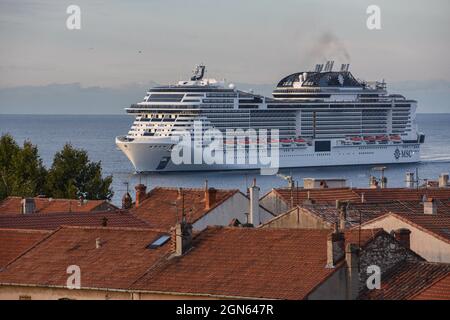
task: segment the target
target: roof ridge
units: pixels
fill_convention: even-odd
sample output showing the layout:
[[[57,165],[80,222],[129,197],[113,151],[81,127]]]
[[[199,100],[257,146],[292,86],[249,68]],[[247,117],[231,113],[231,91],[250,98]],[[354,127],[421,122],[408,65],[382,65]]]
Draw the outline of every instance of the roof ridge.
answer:
[[[31,233],[41,233],[45,234],[50,233],[53,231],[51,230],[33,229],[29,229],[11,228],[6,228],[0,227],[0,231],[12,231],[16,232]]]
[[[445,242],[450,243],[450,239],[446,238],[430,229],[424,227],[420,225],[409,219],[407,219],[411,216],[418,216],[428,218],[433,218],[437,217],[435,215],[415,214],[404,214],[402,215],[391,211],[387,214],[390,214],[395,217],[401,220],[410,224],[419,229],[440,239]]]
[[[152,229],[151,227],[147,228],[133,227],[121,227],[101,226],[86,226],[66,225],[61,225],[60,228],[63,229],[76,229],[93,230],[97,230],[118,231],[142,231],[149,232],[147,231],[159,232],[168,233],[167,231],[163,231],[159,229]]]

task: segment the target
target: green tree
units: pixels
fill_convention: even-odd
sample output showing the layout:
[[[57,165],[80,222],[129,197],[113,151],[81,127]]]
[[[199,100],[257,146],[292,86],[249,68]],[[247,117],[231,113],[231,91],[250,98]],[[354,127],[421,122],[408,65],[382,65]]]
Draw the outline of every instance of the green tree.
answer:
[[[19,147],[10,134],[5,134],[0,137],[0,200],[11,195],[17,196],[30,197],[43,193],[47,172],[39,156],[37,147],[28,141],[25,141],[22,148]]]
[[[83,196],[84,198],[93,200],[106,199],[110,200],[113,196],[113,192],[111,188],[112,176],[102,177],[102,173],[101,162],[90,162],[86,151],[74,148],[70,144],[66,144],[61,151],[55,154],[52,166],[48,173],[46,186],[47,194],[55,198],[76,198]]]

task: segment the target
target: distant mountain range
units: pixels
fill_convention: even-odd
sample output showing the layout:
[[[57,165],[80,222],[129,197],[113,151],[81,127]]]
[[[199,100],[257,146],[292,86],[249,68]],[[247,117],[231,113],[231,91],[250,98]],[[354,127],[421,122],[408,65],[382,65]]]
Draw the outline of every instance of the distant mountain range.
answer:
[[[134,84],[118,87],[84,87],[77,83],[65,84],[53,84],[42,86],[24,86],[8,88],[0,88],[0,114],[124,114],[123,108],[135,102],[141,101],[147,89],[158,84],[152,82],[145,84]],[[433,81],[407,81],[388,84],[388,91],[399,93],[419,101],[419,112],[426,113],[450,113],[450,81],[441,80]],[[242,90],[251,90],[259,94],[270,96],[275,84],[254,84],[236,83],[236,87]]]

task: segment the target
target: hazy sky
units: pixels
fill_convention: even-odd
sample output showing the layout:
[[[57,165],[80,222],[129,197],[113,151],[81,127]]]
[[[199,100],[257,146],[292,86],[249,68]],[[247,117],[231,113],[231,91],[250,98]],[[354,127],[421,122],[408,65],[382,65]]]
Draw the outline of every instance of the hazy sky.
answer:
[[[385,78],[390,83],[443,83],[445,92],[449,92],[450,74],[449,52],[450,0],[385,0],[355,0],[333,1],[309,0],[250,0],[155,0],[117,1],[82,0],[60,1],[0,0],[0,89],[29,85],[36,86],[77,83],[83,86],[118,87],[151,82],[172,83],[189,75],[194,65],[200,62],[207,63],[209,76],[237,82],[260,84],[273,84],[285,75],[312,67],[328,58],[336,60],[335,67],[345,62],[351,62],[350,70],[358,77],[369,80]],[[67,8],[71,3],[81,7],[81,30],[66,29]],[[374,3],[381,8],[381,30],[368,30],[366,8]]]

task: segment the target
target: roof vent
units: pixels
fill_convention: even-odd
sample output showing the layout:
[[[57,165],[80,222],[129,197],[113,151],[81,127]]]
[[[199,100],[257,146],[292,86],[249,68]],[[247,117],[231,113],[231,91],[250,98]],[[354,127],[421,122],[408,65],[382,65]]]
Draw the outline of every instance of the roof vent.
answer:
[[[101,244],[101,239],[100,238],[96,238],[96,249],[97,249],[101,248],[102,242]]]

